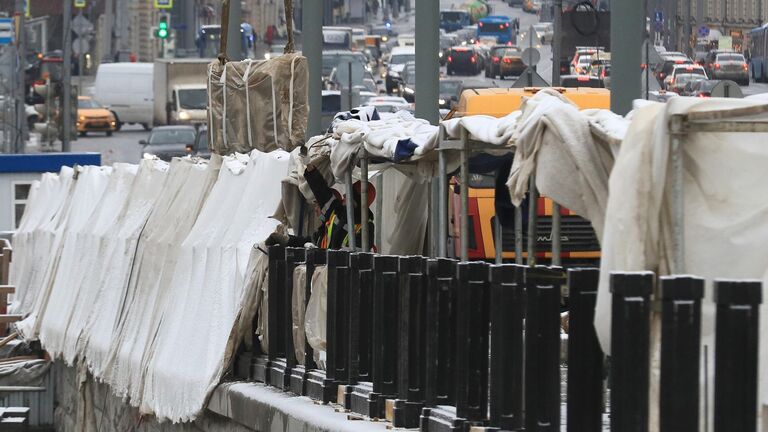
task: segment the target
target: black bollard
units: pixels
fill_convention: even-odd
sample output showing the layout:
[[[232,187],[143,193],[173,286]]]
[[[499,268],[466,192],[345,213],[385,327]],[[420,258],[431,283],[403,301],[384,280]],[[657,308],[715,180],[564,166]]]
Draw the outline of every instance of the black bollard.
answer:
[[[425,388],[425,401],[427,406],[434,407],[438,405],[451,405],[455,402],[454,393],[454,366],[456,351],[455,342],[456,320],[456,309],[455,278],[457,261],[442,258],[429,260],[427,270],[428,275],[427,292],[426,324],[425,328],[426,336],[425,361],[426,365]]]
[[[398,350],[397,397],[393,405],[392,421],[394,427],[413,428],[419,426],[419,415],[424,403],[424,384],[426,364],[424,358],[425,342],[424,323],[426,312],[426,259],[419,256],[400,257],[399,261],[398,314]]]
[[[304,354],[301,359],[297,359],[297,364],[292,368],[290,382],[290,390],[294,393],[301,395],[307,395],[307,383],[309,376],[309,372],[317,368],[314,359],[313,349],[305,337]],[[306,266],[306,284],[302,287],[294,287],[294,289],[304,289],[304,309],[305,311],[311,295],[311,284],[315,269],[318,266],[326,265],[326,251],[314,248],[306,249],[305,254],[306,258],[305,262]]]
[[[397,393],[397,328],[398,319],[397,310],[398,300],[397,296],[398,276],[398,256],[374,256],[373,326],[372,373],[373,383],[371,397],[379,402],[377,406],[372,407],[370,417],[383,417],[384,399]]]
[[[490,425],[506,431],[518,431],[524,429],[523,416],[524,341],[523,334],[523,326],[525,306],[525,286],[517,283],[517,272],[523,272],[523,267],[516,265],[495,265],[490,267],[491,356],[490,373]]]
[[[662,302],[660,393],[659,405],[660,411],[660,432],[699,431],[699,389],[701,318],[701,302],[704,292],[704,279],[687,276],[660,277],[660,294]]]
[[[759,326],[759,308],[762,301],[762,286],[760,281],[730,281],[721,280],[715,281],[714,290],[715,301],[717,306],[715,352],[715,371],[714,432],[736,431],[753,432],[757,429],[758,382]]]
[[[567,432],[602,432],[603,394],[603,367],[604,355],[598,341],[594,325],[594,318],[598,287],[599,269],[572,269],[568,271],[569,310],[567,400]]]
[[[489,304],[488,265],[481,262],[462,262],[457,265],[457,311],[455,376],[456,416],[473,423],[485,421],[487,417],[489,349]]]
[[[357,384],[360,380],[369,381],[368,376],[370,356],[371,323],[372,317],[370,292],[371,276],[373,260],[373,254],[359,252],[350,254],[350,279],[348,329],[349,327],[349,353],[347,383],[351,385]]]
[[[269,261],[268,266],[267,295],[267,328],[266,333],[268,344],[268,353],[264,353],[256,357],[254,365],[254,380],[263,383],[269,384],[269,370],[272,359],[278,356],[275,354],[281,349],[280,344],[280,330],[277,323],[277,310],[280,306],[279,299],[279,295],[275,294],[276,298],[272,298],[272,293],[277,293],[282,285],[284,280],[284,271],[285,248],[279,245],[273,245],[268,248]],[[260,341],[256,340],[256,346],[260,346]]]
[[[648,432],[649,364],[650,298],[655,274],[648,272],[636,272],[634,273],[612,273],[610,277],[610,288],[612,292],[611,359],[610,375],[611,379],[611,430],[625,432]]]
[[[525,431],[536,432],[559,432],[560,428],[560,311],[561,287],[566,281],[561,269],[551,269],[544,267],[525,267],[524,272],[525,286],[527,302],[525,347]]]
[[[347,350],[348,338],[349,286],[349,275],[348,271],[349,259],[349,252],[341,250],[328,250],[328,288],[327,311],[327,342],[326,379],[337,382],[343,382],[346,377],[348,357]]]

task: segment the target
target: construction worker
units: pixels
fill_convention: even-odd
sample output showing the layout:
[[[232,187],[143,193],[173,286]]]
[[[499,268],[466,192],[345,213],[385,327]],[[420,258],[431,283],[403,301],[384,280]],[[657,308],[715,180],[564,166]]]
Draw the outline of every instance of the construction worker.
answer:
[[[315,198],[321,224],[317,231],[310,237],[303,237],[284,234],[275,232],[266,241],[267,245],[279,244],[292,247],[301,247],[310,242],[321,249],[342,249],[350,247],[349,234],[349,228],[346,210],[345,202],[337,191],[329,186],[322,175],[311,162],[306,168],[304,176]],[[354,222],[355,243],[358,247],[362,247],[361,228],[361,184],[358,180],[353,186]],[[373,213],[368,209],[369,242],[368,249],[373,251],[374,226]],[[368,187],[368,206],[372,203],[375,197],[376,190],[369,182]]]

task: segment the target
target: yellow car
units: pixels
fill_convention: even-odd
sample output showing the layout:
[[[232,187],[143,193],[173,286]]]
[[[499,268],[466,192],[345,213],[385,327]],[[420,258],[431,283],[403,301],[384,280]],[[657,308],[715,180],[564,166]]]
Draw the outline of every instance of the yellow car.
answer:
[[[86,136],[88,132],[106,132],[106,136],[111,136],[116,129],[116,120],[113,114],[92,98],[85,96],[78,96],[77,123],[77,130],[80,136]]]

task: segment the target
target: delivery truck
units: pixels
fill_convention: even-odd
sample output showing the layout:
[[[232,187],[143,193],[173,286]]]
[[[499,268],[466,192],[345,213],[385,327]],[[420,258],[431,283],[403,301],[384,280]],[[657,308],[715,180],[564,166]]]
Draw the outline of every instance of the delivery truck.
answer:
[[[184,124],[198,126],[207,123],[207,105],[208,101],[207,88],[207,69],[210,59],[183,58],[185,59],[158,59],[154,61],[153,82],[154,104],[153,126],[162,125]]]

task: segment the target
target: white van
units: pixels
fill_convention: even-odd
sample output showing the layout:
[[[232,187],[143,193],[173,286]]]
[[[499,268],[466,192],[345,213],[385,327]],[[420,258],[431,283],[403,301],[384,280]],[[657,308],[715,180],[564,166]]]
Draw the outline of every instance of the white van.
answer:
[[[153,75],[153,63],[127,63],[108,63],[100,65],[97,72],[94,89],[94,98],[115,114],[118,124],[118,129],[124,124],[141,124],[147,131],[152,127],[154,110]]]

